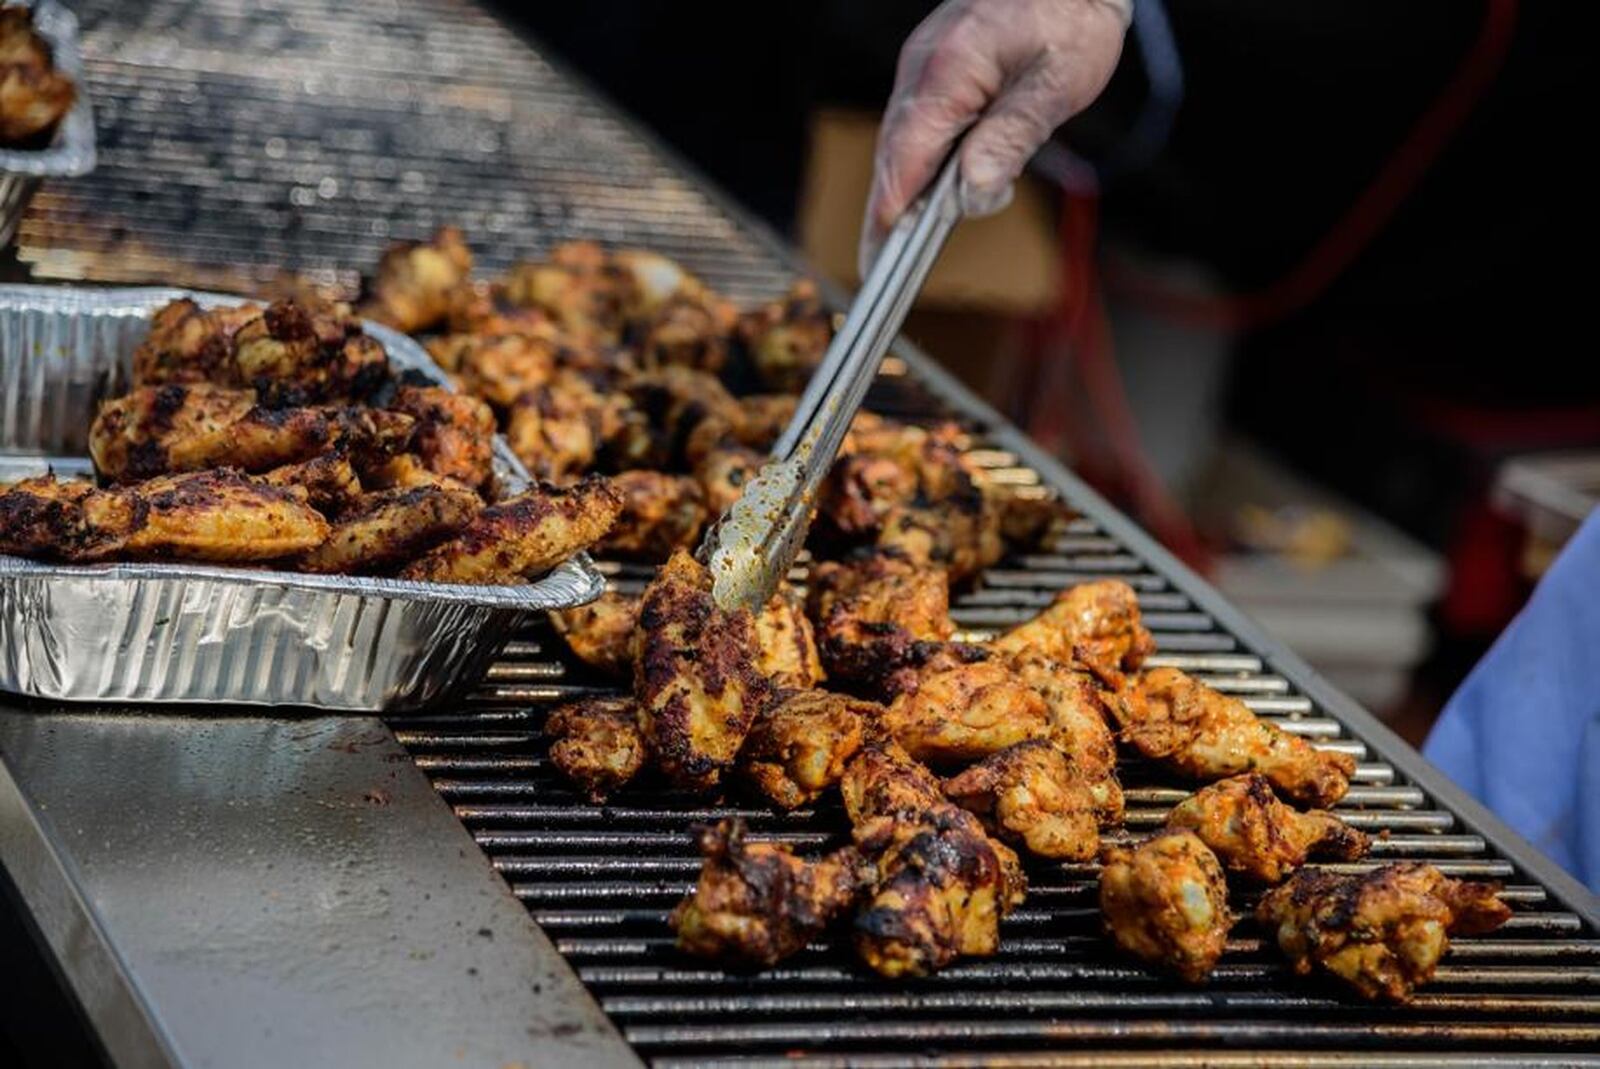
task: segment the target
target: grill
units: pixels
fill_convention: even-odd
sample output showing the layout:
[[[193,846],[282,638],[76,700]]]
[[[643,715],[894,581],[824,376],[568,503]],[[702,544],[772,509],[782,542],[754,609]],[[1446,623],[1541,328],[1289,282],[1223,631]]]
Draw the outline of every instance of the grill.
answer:
[[[1425,858],[1452,875],[1503,880],[1516,915],[1492,936],[1456,940],[1436,980],[1405,1008],[1374,1008],[1288,974],[1251,925],[1240,925],[1212,984],[1200,991],[1176,986],[1110,954],[1098,934],[1092,865],[1034,865],[1029,901],[1006,922],[998,957],[960,963],[928,981],[887,984],[860,971],[847,947],[823,941],[773,971],[735,976],[674,953],[665,917],[699,870],[687,833],[694,824],[738,813],[760,834],[817,851],[839,840],[846,824],[834,805],[784,814],[635,786],[606,807],[589,806],[547,768],[540,724],[553,704],[605,690],[605,682],[562,660],[561,643],[541,627],[519,637],[464,706],[390,726],[634,1049],[658,1065],[791,1063],[800,1055],[822,1064],[1325,1064],[1570,1063],[1600,1049],[1600,939],[1590,898],[1433,774],[1381,727],[1255,630],[1135,529],[914,352],[902,349],[868,401],[876,410],[917,422],[954,414],[972,431],[975,457],[1004,481],[1055,486],[1082,515],[1049,551],[1008,559],[956,602],[956,621],[975,639],[1025,618],[1066,585],[1111,575],[1135,586],[1162,651],[1157,662],[1187,669],[1317,744],[1354,753],[1362,764],[1340,815],[1377,836],[1372,862]],[[460,222],[490,270],[576,235],[647,245],[679,258],[729,294],[746,301],[779,292],[796,269],[792,257],[491,17],[466,3],[288,0],[269,5],[158,0],[142,5],[78,3],[101,134],[101,169],[89,179],[45,188],[21,228],[19,254],[37,276],[251,288],[283,266],[346,284],[389,240]],[[1133,761],[1124,766],[1129,836],[1154,828],[1186,789]],[[612,566],[619,588],[639,589],[644,571]]]

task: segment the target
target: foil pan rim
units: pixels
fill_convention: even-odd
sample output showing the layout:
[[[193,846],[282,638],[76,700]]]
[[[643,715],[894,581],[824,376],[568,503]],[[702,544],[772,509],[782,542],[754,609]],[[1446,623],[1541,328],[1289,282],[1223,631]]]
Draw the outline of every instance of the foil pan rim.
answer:
[[[0,149],[0,174],[36,177],[74,177],[86,174],[94,169],[97,157],[95,125],[79,42],[79,25],[75,15],[55,0],[33,0],[36,30],[50,43],[56,68],[69,76],[77,88],[76,101],[61,122],[52,144],[42,149]]]

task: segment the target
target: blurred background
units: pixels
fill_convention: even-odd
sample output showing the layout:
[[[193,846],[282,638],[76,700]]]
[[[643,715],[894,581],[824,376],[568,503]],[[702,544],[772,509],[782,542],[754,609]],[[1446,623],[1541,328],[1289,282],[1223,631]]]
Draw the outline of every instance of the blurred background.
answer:
[[[1586,324],[1585,279],[1568,244],[1588,210],[1576,135],[1583,45],[1574,4],[1419,0],[1286,5],[1269,0],[1140,0],[1121,66],[1105,98],[1059,133],[1003,216],[962,226],[937,269],[907,333],[1115,500],[1321,670],[1417,742],[1450,692],[1518,609],[1550,556],[1600,492],[1600,414],[1600,362],[1576,352]],[[854,252],[876,127],[900,42],[934,5],[918,2],[660,5],[639,0],[593,0],[583,5],[506,5],[502,7],[752,211],[796,240],[826,274],[855,282]]]

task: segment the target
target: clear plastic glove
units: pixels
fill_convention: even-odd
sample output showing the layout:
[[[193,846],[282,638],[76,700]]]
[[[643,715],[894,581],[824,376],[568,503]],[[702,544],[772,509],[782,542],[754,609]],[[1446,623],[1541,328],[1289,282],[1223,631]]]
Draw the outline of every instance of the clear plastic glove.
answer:
[[[957,136],[972,127],[961,151],[961,207],[967,215],[992,214],[1010,202],[1012,184],[1030,157],[1058,126],[1092,102],[1104,87],[1116,65],[1134,0],[946,0],[911,33],[900,53],[895,82],[877,141],[874,180],[862,232],[858,264],[863,278],[891,225],[929,182]]]

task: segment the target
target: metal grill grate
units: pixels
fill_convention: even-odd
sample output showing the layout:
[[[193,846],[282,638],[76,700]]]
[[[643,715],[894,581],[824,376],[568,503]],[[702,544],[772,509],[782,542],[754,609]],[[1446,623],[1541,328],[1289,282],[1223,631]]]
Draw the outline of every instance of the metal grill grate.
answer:
[[[844,833],[843,815],[831,806],[779,815],[762,806],[712,806],[669,790],[634,788],[603,809],[586,804],[546,767],[540,727],[550,705],[605,687],[561,659],[560,643],[542,628],[517,641],[464,708],[394,723],[394,730],[637,1050],[661,1065],[735,1060],[791,1063],[791,1054],[849,1064],[1324,1064],[1417,1066],[1442,1062],[1575,1061],[1600,1049],[1600,933],[1549,890],[1560,877],[1521,866],[1347,729],[1326,693],[1274,670],[1264,646],[1243,643],[1212,596],[1178,578],[1097,501],[1081,500],[1084,518],[1050,552],[1007,560],[957,603],[957,622],[976,635],[1021,620],[1068,583],[1114,575],[1137,587],[1166,663],[1189,669],[1296,732],[1355,754],[1362,766],[1341,815],[1381,838],[1372,859],[1427,858],[1451,874],[1505,880],[1514,922],[1486,938],[1457,940],[1437,980],[1406,1009],[1371,1008],[1310,982],[1291,980],[1251,927],[1240,927],[1214,982],[1204,990],[1183,989],[1112,956],[1098,937],[1090,865],[1035,865],[1030,900],[1006,922],[1001,953],[917,983],[887,984],[862,973],[846,948],[818,944],[776,970],[736,977],[672,952],[666,912],[691,885],[699,864],[686,834],[694,823],[740,812],[759,833],[819,849]],[[252,288],[281,266],[347,281],[392,238],[419,236],[443,221],[463,224],[489,270],[575,235],[649,245],[681,259],[732,296],[747,300],[780,291],[795,268],[787,253],[679,172],[645,141],[480,10],[457,0],[279,0],[275,3],[79,0],[90,83],[101,128],[101,168],[89,179],[45,187],[21,228],[20,254],[38,276]],[[1184,788],[1128,763],[1128,835],[1156,826]],[[1012,433],[971,406],[965,413],[988,447],[977,455],[1002,478],[1035,483]],[[940,407],[899,366],[898,385],[872,402],[888,415],[927,415]],[[617,570],[618,584],[638,586],[642,572]]]

